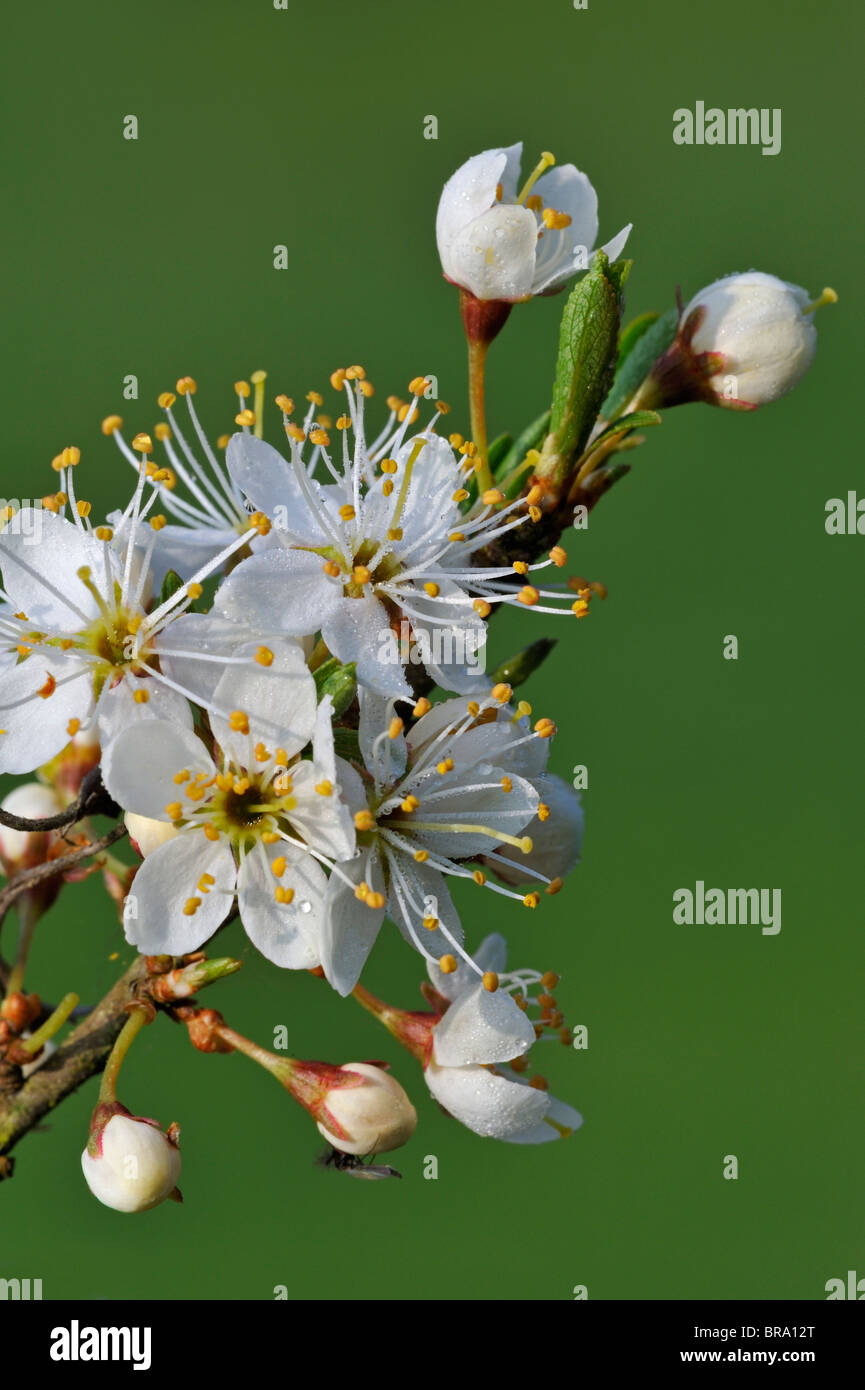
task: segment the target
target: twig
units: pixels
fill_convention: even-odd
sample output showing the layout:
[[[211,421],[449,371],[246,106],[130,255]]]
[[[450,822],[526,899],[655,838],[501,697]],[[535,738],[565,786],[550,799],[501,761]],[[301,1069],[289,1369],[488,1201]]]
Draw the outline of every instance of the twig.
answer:
[[[101,852],[126,834],[125,824],[120,824],[100,838],[76,849],[68,854],[23,871],[17,874],[0,893],[0,926],[12,904],[22,893],[36,884],[67,870],[83,860]]]
[[[91,769],[82,782],[79,796],[62,811],[53,816],[34,820],[16,815],[0,806],[0,823],[16,830],[27,832],[43,832],[61,828],[71,824],[87,815],[99,814],[113,816],[119,815],[119,809],[109,796],[102,783],[100,767]]]

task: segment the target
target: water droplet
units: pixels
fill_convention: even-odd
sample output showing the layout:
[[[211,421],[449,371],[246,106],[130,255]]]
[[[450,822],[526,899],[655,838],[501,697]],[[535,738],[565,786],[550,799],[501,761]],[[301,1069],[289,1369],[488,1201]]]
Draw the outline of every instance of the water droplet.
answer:
[[[479,765],[478,772],[483,776],[488,776],[492,771],[492,764],[485,762]]]
[[[307,900],[302,900],[298,905],[300,911],[306,914],[310,912],[312,908],[311,902]]]

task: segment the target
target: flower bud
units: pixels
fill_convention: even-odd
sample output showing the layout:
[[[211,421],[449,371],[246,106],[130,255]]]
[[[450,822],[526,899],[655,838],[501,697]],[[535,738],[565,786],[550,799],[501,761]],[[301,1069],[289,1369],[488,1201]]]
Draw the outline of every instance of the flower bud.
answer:
[[[133,1116],[118,1104],[99,1104],[94,1112],[89,1142],[82,1155],[82,1167],[87,1184],[93,1194],[102,1204],[120,1212],[140,1212],[156,1206],[169,1196],[179,1197],[176,1187],[181,1168],[181,1158],[177,1144],[177,1131],[173,1125],[167,1135],[155,1120]]]
[[[837,300],[835,292],[827,289],[813,303],[804,289],[762,272],[754,271],[722,278],[700,291],[683,310],[675,339],[665,353],[657,360],[628,408],[667,406],[700,400],[729,408],[749,410],[778,399],[790,391],[805,375],[815,356],[817,335],[811,314],[818,306]]]
[[[176,826],[169,821],[163,821],[127,812],[124,818],[126,827],[133,844],[143,858],[180,833]]]
[[[339,1070],[358,1074],[366,1079],[363,1084],[344,1088],[340,1087],[329,1090],[317,1124],[320,1132],[334,1148],[346,1153],[357,1155],[377,1154],[392,1151],[407,1142],[414,1132],[418,1115],[401,1085],[379,1066],[358,1062],[343,1065]],[[344,1133],[339,1134],[326,1123],[329,1117]]]
[[[36,832],[16,830],[0,824],[0,859],[7,876],[42,863],[47,859],[51,832]],[[37,782],[29,782],[16,787],[4,798],[2,805],[3,809],[23,818],[37,820],[57,815],[63,808],[63,802],[52,788]]]

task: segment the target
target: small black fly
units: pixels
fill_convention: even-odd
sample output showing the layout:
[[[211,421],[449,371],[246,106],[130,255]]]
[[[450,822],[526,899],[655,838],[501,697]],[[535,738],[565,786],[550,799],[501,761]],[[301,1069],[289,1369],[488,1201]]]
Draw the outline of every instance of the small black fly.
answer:
[[[402,1178],[402,1173],[388,1165],[379,1165],[367,1162],[364,1158],[371,1158],[375,1155],[360,1156],[346,1153],[331,1147],[316,1158],[316,1162],[319,1166],[331,1168],[355,1178],[367,1180],[374,1180],[390,1178]]]

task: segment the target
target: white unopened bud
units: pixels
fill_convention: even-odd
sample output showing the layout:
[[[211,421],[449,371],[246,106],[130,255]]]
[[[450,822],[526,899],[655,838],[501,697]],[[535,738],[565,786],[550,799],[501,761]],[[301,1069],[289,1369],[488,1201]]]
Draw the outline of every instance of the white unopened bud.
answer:
[[[770,274],[754,271],[724,277],[700,291],[688,304],[681,319],[684,326],[695,309],[703,311],[690,342],[693,353],[720,353],[725,360],[721,371],[710,378],[709,385],[722,401],[733,399],[755,406],[771,402],[788,393],[805,375],[815,356],[817,336],[807,292]]]
[[[357,1062],[343,1065],[339,1070],[357,1073],[368,1079],[364,1084],[343,1089],[334,1087],[327,1094],[326,1110],[345,1132],[346,1137],[339,1137],[322,1122],[318,1122],[318,1130],[334,1148],[353,1155],[377,1154],[392,1151],[407,1142],[415,1131],[417,1120],[416,1111],[401,1085],[383,1069],[368,1063]]]
[[[155,1121],[114,1113],[103,1126],[92,1133],[90,1142],[82,1155],[82,1169],[90,1191],[104,1205],[121,1212],[140,1212],[155,1207],[175,1191],[181,1168],[181,1157],[176,1143]]]
[[[126,826],[131,839],[144,859],[157,848],[180,833],[177,827],[172,823],[127,812],[124,817]]]
[[[50,832],[36,832],[16,830],[0,824],[0,860],[8,874],[42,863],[46,859]],[[23,818],[35,820],[47,818],[58,814],[63,808],[63,803],[53,788],[38,782],[29,782],[16,787],[4,798],[2,805],[3,809]]]

